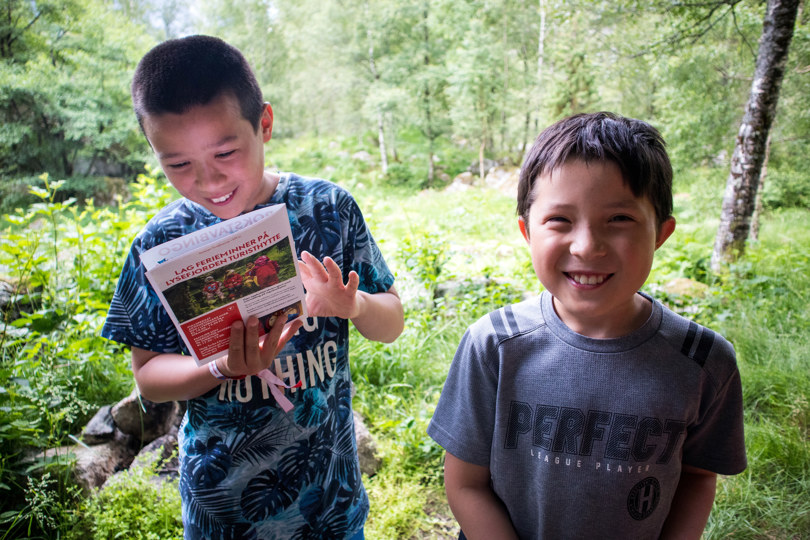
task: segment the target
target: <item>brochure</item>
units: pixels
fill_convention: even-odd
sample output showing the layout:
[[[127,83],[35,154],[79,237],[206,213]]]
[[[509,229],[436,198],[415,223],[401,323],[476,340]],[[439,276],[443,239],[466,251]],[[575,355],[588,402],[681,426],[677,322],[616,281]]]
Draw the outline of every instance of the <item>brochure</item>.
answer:
[[[141,258],[148,278],[197,364],[202,365],[227,354],[231,324],[237,320],[246,321],[252,314],[260,320],[260,335],[269,330],[279,316],[291,320],[300,316],[307,316],[303,285],[299,272],[296,252],[285,204],[267,207],[244,214],[159,245],[143,253]]]

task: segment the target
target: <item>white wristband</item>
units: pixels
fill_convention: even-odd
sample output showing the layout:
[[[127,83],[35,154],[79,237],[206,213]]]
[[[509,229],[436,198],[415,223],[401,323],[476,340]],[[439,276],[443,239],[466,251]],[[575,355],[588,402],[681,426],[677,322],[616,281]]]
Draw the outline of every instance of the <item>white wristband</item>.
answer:
[[[220,380],[227,380],[228,378],[223,375],[216,364],[216,360],[215,360],[208,363],[209,372],[216,378]]]

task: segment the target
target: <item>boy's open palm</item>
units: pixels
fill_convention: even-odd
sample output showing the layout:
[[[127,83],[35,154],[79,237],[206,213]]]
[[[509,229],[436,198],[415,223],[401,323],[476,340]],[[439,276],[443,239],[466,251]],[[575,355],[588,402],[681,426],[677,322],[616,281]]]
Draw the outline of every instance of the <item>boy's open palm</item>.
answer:
[[[332,316],[347,319],[352,319],[360,314],[360,301],[357,294],[359,282],[359,277],[356,272],[351,271],[345,284],[343,282],[341,269],[332,258],[326,257],[322,263],[309,252],[304,251],[301,255],[299,267],[303,283],[307,293],[306,298],[308,315],[312,317],[322,316],[327,317]]]

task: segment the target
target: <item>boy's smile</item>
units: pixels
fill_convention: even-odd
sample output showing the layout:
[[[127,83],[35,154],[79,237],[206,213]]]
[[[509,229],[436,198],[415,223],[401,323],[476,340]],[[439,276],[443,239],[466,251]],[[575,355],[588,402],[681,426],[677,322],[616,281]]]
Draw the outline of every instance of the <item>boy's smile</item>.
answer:
[[[168,179],[181,195],[203,206],[219,218],[228,219],[253,209],[256,205],[268,201],[278,180],[264,171],[264,143],[270,139],[272,128],[272,112],[269,105],[264,109],[258,131],[242,116],[238,101],[230,95],[223,95],[208,104],[194,107],[181,114],[168,113],[146,116],[143,121],[144,131]]]
[[[650,313],[650,303],[637,293],[649,275],[655,251],[674,231],[675,221],[671,217],[658,228],[654,207],[648,199],[636,197],[625,183],[618,166],[611,162],[593,162],[589,164],[575,160],[537,178],[534,184],[534,201],[530,209],[528,225],[520,219],[521,231],[529,244],[534,269],[542,284],[553,295],[555,309],[562,320],[574,331],[593,338],[620,337],[641,326]]]

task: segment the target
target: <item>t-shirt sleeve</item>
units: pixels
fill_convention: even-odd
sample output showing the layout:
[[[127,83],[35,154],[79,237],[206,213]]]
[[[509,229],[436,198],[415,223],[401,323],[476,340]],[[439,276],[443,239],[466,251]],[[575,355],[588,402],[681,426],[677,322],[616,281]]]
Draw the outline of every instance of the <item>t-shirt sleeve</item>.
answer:
[[[346,225],[344,241],[344,261],[350,261],[349,269],[357,272],[359,278],[359,289],[365,292],[373,294],[387,291],[394,284],[394,276],[387,265],[380,250],[371,233],[360,209],[353,197],[345,192],[345,198],[341,209]]]
[[[466,462],[485,467],[490,467],[490,457],[496,410],[495,409],[498,374],[489,366],[489,355],[474,338],[472,330],[467,330],[460,343],[452,363],[437,406],[427,430],[428,434],[449,453]]]
[[[737,368],[733,347],[724,339],[718,336],[715,347],[706,364],[707,375],[702,393],[701,407],[698,421],[689,427],[683,449],[683,463],[724,475],[738,474],[747,467],[744,438],[743,419],[743,403],[741,377]]]
[[[158,352],[187,352],[177,331],[169,316],[145,275],[145,270],[140,261],[140,255],[144,250],[139,237],[135,239],[123,266],[101,335],[106,338],[143,349]]]

